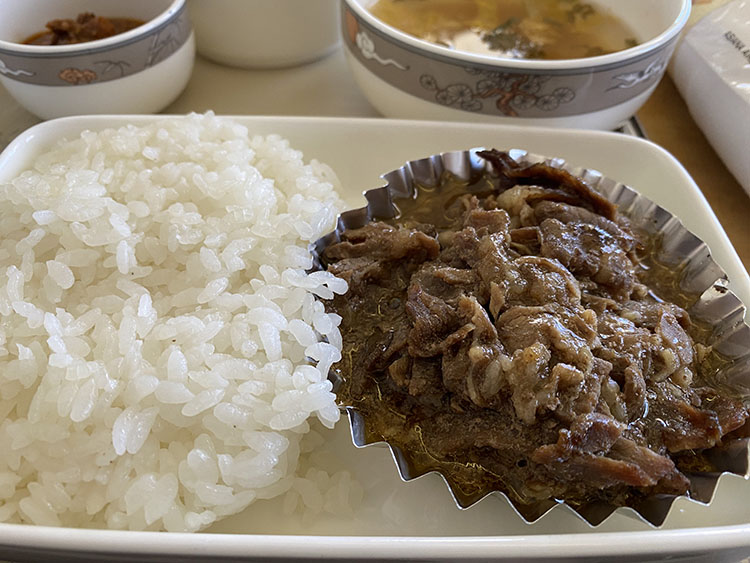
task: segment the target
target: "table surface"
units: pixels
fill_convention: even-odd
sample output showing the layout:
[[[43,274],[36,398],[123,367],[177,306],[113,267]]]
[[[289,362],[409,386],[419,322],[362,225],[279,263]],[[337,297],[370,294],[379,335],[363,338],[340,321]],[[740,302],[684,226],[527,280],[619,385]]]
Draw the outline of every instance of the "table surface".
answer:
[[[343,53],[340,48],[330,56],[314,63],[289,69],[267,70],[249,70],[226,67],[198,57],[191,79],[185,91],[163,112],[176,114],[212,110],[218,114],[233,115],[296,115],[346,117],[381,117],[359,90],[347,68]],[[723,164],[691,117],[686,106],[668,76],[661,83],[638,115],[649,139],[665,148],[679,160],[700,187],[726,231],[746,269],[750,269],[750,240],[747,222],[750,217],[750,198]],[[24,110],[0,86],[0,149],[14,136],[39,121]]]
[[[747,224],[750,219],[750,197],[724,165],[690,115],[687,107],[670,78],[666,77],[659,85],[654,93],[637,115],[649,139],[667,150],[680,161],[693,178],[702,191],[728,235],[746,269],[750,272],[750,229]]]

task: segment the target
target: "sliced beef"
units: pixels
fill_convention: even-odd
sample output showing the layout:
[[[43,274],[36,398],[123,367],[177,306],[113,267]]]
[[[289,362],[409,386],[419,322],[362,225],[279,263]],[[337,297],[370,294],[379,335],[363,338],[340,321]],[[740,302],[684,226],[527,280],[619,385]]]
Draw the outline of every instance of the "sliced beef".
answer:
[[[473,269],[479,258],[480,254],[480,243],[487,239],[494,240],[495,252],[499,255],[497,257],[507,261],[507,254],[505,250],[502,236],[490,237],[478,237],[476,230],[472,227],[466,227],[461,230],[452,232],[450,237],[439,236],[440,243],[443,249],[441,253],[441,263],[458,268],[468,268]]]
[[[542,307],[530,307],[516,306],[503,313],[497,320],[499,338],[510,357],[503,365],[503,380],[510,394],[518,417],[529,424],[533,423],[539,412],[556,411],[562,405],[567,406],[557,414],[565,418],[571,418],[570,410],[581,394],[589,396],[588,408],[578,405],[585,412],[590,411],[598,400],[599,375],[591,376],[594,369],[594,358],[590,347],[598,342],[597,334],[590,324],[595,319],[588,315],[557,314]]]
[[[369,257],[358,257],[354,258],[348,258],[334,263],[329,266],[329,271],[338,277],[346,280],[349,286],[349,291],[352,295],[356,294],[363,295],[368,284],[381,282],[389,277],[389,272],[385,266],[384,262],[371,260]]]
[[[516,186],[505,191],[496,196],[490,201],[490,205],[506,211],[510,216],[510,227],[516,229],[536,225],[537,223],[534,212],[533,204],[550,193],[542,187],[532,185],[528,186]]]
[[[522,227],[510,230],[510,241],[509,248],[521,255],[538,255],[540,251],[540,237],[539,228],[535,226],[529,227]]]
[[[346,233],[323,253],[331,271],[350,282],[349,293],[334,298],[331,308],[343,317],[342,401],[362,411],[369,431],[404,449],[416,467],[440,470],[461,491],[503,490],[518,504],[556,498],[579,505],[598,501],[620,505],[636,504],[651,494],[685,494],[690,483],[682,472],[696,469],[686,459],[748,432],[748,409],[738,400],[720,392],[700,370],[710,350],[694,343],[689,315],[680,306],[660,300],[642,281],[638,253],[645,248],[613,205],[569,173],[544,165],[520,166],[505,153],[484,152],[495,173],[447,190],[441,205],[435,204],[438,191],[431,194],[423,210],[416,200],[403,207],[413,211],[388,224],[376,222]],[[436,221],[424,220],[430,208]]]
[[[561,393],[557,396],[560,403],[554,414],[556,419],[564,423],[569,423],[579,416],[594,412],[600,403],[603,379],[607,377],[612,368],[611,364],[598,358],[594,357],[590,373],[585,373],[580,370],[569,365],[560,363],[554,366],[553,371],[561,369],[570,370],[576,370],[566,379],[572,383],[567,388],[563,387],[567,392]]]
[[[550,304],[557,304],[563,307],[572,309],[580,307],[581,296],[580,289],[574,276],[557,261],[545,257],[531,256],[524,256],[516,259],[506,268],[506,274],[503,279],[492,279],[505,288],[505,306],[521,305],[532,306],[542,306]]]
[[[497,332],[486,311],[475,298],[463,296],[459,302],[459,314],[468,322],[463,326],[470,327],[471,333],[458,344],[447,348],[442,358],[443,384],[447,390],[480,407],[485,407],[498,400],[498,394],[502,385],[501,361],[504,356],[504,350],[498,339]]]
[[[418,287],[434,296],[450,303],[456,308],[460,296],[468,294],[474,295],[479,291],[480,280],[477,272],[469,268],[457,268],[445,265],[441,262],[428,262],[423,265],[412,274],[410,280],[410,286]]]
[[[679,322],[690,324],[683,309],[653,302],[635,302],[629,301],[618,307],[620,314],[605,313],[600,316],[600,329],[604,349],[600,355],[615,365],[616,371],[625,375],[625,370],[630,368],[639,372],[638,377],[657,382],[670,378],[677,384],[683,387],[689,386],[693,378],[695,354],[692,340]]]
[[[402,388],[408,388],[411,379],[412,359],[407,353],[396,358],[387,368],[387,373],[395,385]]]
[[[604,454],[609,452],[615,442],[620,438],[626,426],[601,413],[588,413],[575,419],[568,428],[560,430],[556,444],[542,447],[536,451],[536,456],[549,455],[559,459],[567,459],[576,454]]]
[[[748,415],[747,410],[742,401],[736,398],[722,395],[715,390],[709,387],[704,387],[695,389],[701,400],[701,404],[709,407],[717,416],[721,430],[721,434],[724,435],[731,433],[743,427],[748,419]]]
[[[537,463],[544,464],[549,470],[554,471],[556,480],[574,482],[578,487],[582,481],[593,487],[615,487],[622,484],[641,489],[649,488],[654,492],[661,492],[657,486],[664,481],[670,494],[680,494],[686,492],[689,485],[688,480],[678,472],[672,460],[632,441],[618,436],[616,427],[606,425],[605,420],[586,427],[587,432],[595,434],[593,446],[604,446],[600,451],[588,451],[579,447],[575,447],[571,444],[577,437],[568,433],[561,433],[558,443],[539,447],[530,458]],[[583,443],[591,440],[584,436]],[[613,440],[610,445],[606,440]]]
[[[441,298],[432,295],[418,284],[411,284],[409,288],[406,310],[412,325],[408,338],[409,352],[413,357],[428,357],[437,355],[441,353],[452,344],[459,342],[472,331],[462,320],[456,308]]]
[[[584,311],[579,315],[561,309],[553,305],[545,307],[514,306],[501,315],[496,322],[500,339],[507,350],[511,353],[538,343],[548,348],[559,361],[572,364],[581,369],[590,369],[594,358],[590,348],[598,342],[598,336],[593,325],[596,321],[595,317]]]
[[[435,259],[439,253],[440,248],[436,238],[416,229],[396,228],[380,222],[369,224],[359,229],[344,231],[340,242],[329,245],[323,253],[323,258],[329,265],[329,269],[333,274],[346,280],[351,294],[365,296],[368,284],[388,285],[388,280],[393,278],[393,270],[410,270],[427,260]]]
[[[608,395],[613,407],[617,403],[625,408],[623,415],[628,421],[641,415],[646,408],[646,382],[644,374],[650,373],[653,342],[651,333],[647,329],[638,327],[630,321],[606,311],[598,317],[598,325],[601,347],[595,352],[598,357],[612,364],[611,378],[616,382],[616,392],[619,398]]]
[[[598,284],[605,287],[611,295],[621,299],[630,297],[635,283],[634,265],[620,246],[617,239],[606,231],[594,225],[576,222],[565,224],[556,219],[550,218],[543,220],[540,225],[541,245],[541,256],[556,259],[572,273],[577,276],[590,278]]]
[[[508,455],[515,460],[525,457],[529,441],[518,421],[514,419],[512,411],[508,410],[507,405],[498,405],[497,409],[472,412],[442,412],[422,422],[422,435],[428,451],[432,454],[450,459],[466,454],[467,439],[471,441],[471,447],[484,451],[492,450],[497,458]],[[545,439],[552,438],[541,431],[538,437],[538,442],[543,443]],[[459,427],[463,432],[456,432]]]
[[[664,310],[655,329],[655,334],[661,347],[655,372],[650,375],[651,379],[659,381],[671,376],[672,381],[683,387],[688,387],[692,381],[692,364],[694,360],[693,342],[671,312]]]
[[[489,210],[479,209],[473,209],[466,213],[463,223],[464,227],[473,227],[479,236],[483,236],[487,234],[508,234],[510,223],[510,217],[507,212],[501,209],[493,209]]]
[[[680,307],[672,303],[648,299],[630,300],[618,304],[618,311],[621,316],[632,321],[638,326],[643,326],[653,330],[660,321],[664,314],[668,313],[674,317],[682,328],[687,329],[691,326],[690,318],[686,311]]]
[[[618,221],[611,220],[582,207],[551,201],[541,201],[534,206],[534,213],[537,224],[541,224],[546,219],[555,219],[565,224],[573,223],[590,225],[602,230],[614,237],[621,249],[628,253],[636,250],[638,243],[622,215],[617,217]]]
[[[501,155],[499,151],[492,150],[477,153],[481,156],[491,162],[497,174],[506,178],[503,184],[530,185],[545,187],[546,193],[542,199],[550,199],[579,205],[591,210],[609,220],[615,219],[617,215],[617,207],[597,192],[593,190],[579,178],[562,169],[550,167],[544,164],[535,164],[528,166],[521,166]]]
[[[438,255],[440,250],[439,245],[436,239],[418,230],[390,226],[381,222],[374,222],[357,229],[344,231],[341,236],[341,242],[330,245],[324,250],[324,258],[329,262],[350,258],[366,257],[372,260],[394,260],[407,259],[419,262],[435,259]]]

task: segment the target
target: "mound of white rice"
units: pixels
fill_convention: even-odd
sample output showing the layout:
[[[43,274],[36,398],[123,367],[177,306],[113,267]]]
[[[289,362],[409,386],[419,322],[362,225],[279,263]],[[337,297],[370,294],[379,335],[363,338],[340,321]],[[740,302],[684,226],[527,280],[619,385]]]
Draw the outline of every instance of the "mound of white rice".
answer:
[[[339,317],[325,313],[321,299],[346,291],[346,283],[324,272],[305,273],[312,266],[307,244],[332,229],[341,203],[334,187],[337,181],[331,169],[314,161],[309,164],[279,136],[251,137],[244,126],[208,114],[84,134],[38,157],[31,168],[0,189],[0,522],[62,526],[181,531],[198,531],[223,516],[239,512],[255,500],[293,490],[301,440],[312,416],[330,428],[340,417],[326,376],[329,366],[340,358]]]

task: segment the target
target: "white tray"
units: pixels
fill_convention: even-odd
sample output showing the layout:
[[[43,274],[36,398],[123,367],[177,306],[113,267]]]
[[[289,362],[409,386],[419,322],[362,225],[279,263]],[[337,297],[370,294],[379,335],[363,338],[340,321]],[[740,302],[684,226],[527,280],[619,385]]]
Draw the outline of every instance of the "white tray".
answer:
[[[368,485],[365,500],[354,518],[321,517],[315,521],[282,516],[280,500],[258,502],[243,513],[215,525],[205,533],[192,535],[140,532],[76,530],[0,524],[0,558],[37,560],[42,556],[53,558],[127,559],[144,556],[161,560],[216,559],[226,557],[249,559],[436,560],[572,561],[605,559],[616,562],[662,560],[736,562],[750,553],[750,482],[734,475],[723,476],[713,501],[709,506],[683,499],[676,502],[663,527],[654,529],[626,508],[593,529],[565,507],[556,508],[533,525],[524,524],[503,499],[489,498],[467,511],[456,509],[442,481],[434,475],[407,484],[401,483],[387,449],[354,450],[344,421],[329,435],[325,450],[331,467],[346,467]],[[746,303],[750,303],[750,280],[728,239],[700,191],[681,165],[660,147],[643,140],[612,133],[366,119],[243,116],[235,118],[258,134],[279,133],[309,157],[324,160],[336,170],[344,186],[347,203],[356,208],[364,204],[361,191],[382,185],[379,175],[400,166],[404,162],[439,152],[474,147],[519,148],[546,155],[562,157],[574,165],[593,168],[636,189],[680,217],[685,225],[708,244],[716,260],[730,276],[730,288]],[[83,129],[97,129],[132,122],[147,122],[157,117],[94,116],[69,118],[42,123],[23,133],[0,156],[0,183],[7,180],[28,166],[33,156],[60,138],[75,135]]]

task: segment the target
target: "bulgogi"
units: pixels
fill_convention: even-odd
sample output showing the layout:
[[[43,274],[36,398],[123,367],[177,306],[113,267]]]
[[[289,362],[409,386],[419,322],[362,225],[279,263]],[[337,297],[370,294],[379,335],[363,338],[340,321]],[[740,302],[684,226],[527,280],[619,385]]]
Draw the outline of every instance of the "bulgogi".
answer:
[[[442,471],[453,487],[469,497],[476,491],[501,490],[523,505],[554,498],[577,506],[598,501],[627,506],[653,494],[685,494],[690,484],[683,471],[712,468],[696,453],[721,444],[722,437],[744,426],[749,413],[741,401],[716,389],[704,367],[711,350],[693,340],[690,317],[682,307],[662,299],[642,282],[644,272],[638,256],[644,245],[614,205],[569,173],[543,164],[521,166],[503,152],[487,151],[479,154],[493,164],[494,176],[469,186],[453,181],[454,186],[398,204],[402,211],[396,219],[342,232],[341,241],[327,247],[322,256],[331,272],[349,281],[349,293],[335,298],[328,307],[342,316],[343,358],[336,368],[344,382],[339,394],[341,403],[359,409],[370,433],[404,449],[414,466]]]

